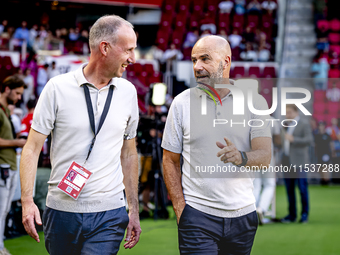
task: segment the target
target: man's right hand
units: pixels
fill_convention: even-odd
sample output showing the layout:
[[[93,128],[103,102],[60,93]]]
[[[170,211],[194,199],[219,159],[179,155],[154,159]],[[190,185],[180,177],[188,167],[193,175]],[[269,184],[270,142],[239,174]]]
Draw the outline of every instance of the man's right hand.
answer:
[[[23,202],[22,200],[22,221],[26,231],[29,235],[39,243],[40,241],[39,236],[36,230],[35,225],[35,221],[38,225],[42,225],[42,223],[39,210],[38,208],[33,201],[27,202]]]
[[[186,203],[181,204],[180,206],[178,206],[175,208],[174,209],[177,219],[177,224],[179,224],[180,218],[182,214],[185,207]]]
[[[16,143],[16,146],[19,147],[23,147],[26,143],[27,140],[25,139],[15,139]]]

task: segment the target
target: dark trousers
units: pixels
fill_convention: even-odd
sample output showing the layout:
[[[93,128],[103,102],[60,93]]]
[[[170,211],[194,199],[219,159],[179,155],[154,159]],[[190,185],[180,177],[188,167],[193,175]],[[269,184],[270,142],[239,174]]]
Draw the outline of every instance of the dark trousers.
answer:
[[[117,254],[127,226],[129,221],[129,218],[127,213],[125,207],[103,212],[93,213],[75,213],[59,211],[46,207],[43,216],[43,225],[45,237],[45,245],[49,254],[54,255],[91,255],[100,254],[106,255]]]
[[[309,212],[309,204],[308,185],[307,178],[285,178],[285,185],[287,193],[288,200],[289,206],[289,215],[291,219],[291,220],[295,220],[297,216],[296,204],[295,187],[297,183],[297,185],[299,189],[301,198],[302,207],[301,216],[303,217],[307,217]]]
[[[250,254],[254,239],[258,224],[258,219],[255,211],[246,215],[234,218],[224,218],[218,217],[204,213],[187,205],[186,205],[181,216],[178,227],[179,244],[180,254],[201,254],[214,255],[243,255]]]
[[[299,173],[300,169],[297,173],[291,172],[293,173],[285,173],[284,176],[285,185],[287,193],[288,202],[289,206],[288,205],[289,215],[290,219],[294,221],[297,217],[296,202],[295,189],[296,185],[297,185],[300,192],[302,208],[301,215],[303,218],[307,218],[309,213],[309,198],[308,189],[307,172],[303,171]],[[284,155],[282,161],[282,163],[285,167],[285,165],[289,166],[291,164],[288,157]],[[299,169],[301,168],[296,168]]]

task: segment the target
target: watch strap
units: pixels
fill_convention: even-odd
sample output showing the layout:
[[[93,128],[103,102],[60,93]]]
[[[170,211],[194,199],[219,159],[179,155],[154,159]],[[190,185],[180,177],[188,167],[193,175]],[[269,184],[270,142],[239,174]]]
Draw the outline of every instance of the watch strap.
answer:
[[[238,151],[241,153],[242,161],[242,163],[236,166],[239,166],[237,167],[245,166],[247,164],[248,160],[246,153],[242,151]]]

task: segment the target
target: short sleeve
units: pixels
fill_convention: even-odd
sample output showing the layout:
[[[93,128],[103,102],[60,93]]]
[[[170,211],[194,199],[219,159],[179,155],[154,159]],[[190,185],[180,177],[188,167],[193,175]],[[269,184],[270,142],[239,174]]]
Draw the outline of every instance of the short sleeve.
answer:
[[[129,140],[135,138],[135,137],[137,133],[137,129],[139,118],[139,112],[138,107],[137,94],[135,89],[134,92],[131,104],[132,104],[131,110],[131,114],[127,124],[127,126],[125,130],[124,137],[125,140]]]
[[[271,132],[271,127],[272,123],[271,118],[269,115],[260,115],[252,114],[252,125],[250,133],[251,133],[251,140],[258,137],[272,137]],[[268,110],[268,105],[266,101],[263,96],[259,95],[257,95],[256,100],[254,100],[255,103],[254,108],[258,110]]]
[[[33,120],[31,128],[40,133],[45,135],[49,135],[54,128],[55,121],[57,112],[57,106],[55,89],[54,85],[51,80],[46,84],[38,100],[33,116]]]
[[[182,112],[179,109],[178,101],[175,98],[170,107],[164,131],[163,133],[162,148],[175,153],[181,153],[183,148],[183,130],[182,126],[183,116]]]

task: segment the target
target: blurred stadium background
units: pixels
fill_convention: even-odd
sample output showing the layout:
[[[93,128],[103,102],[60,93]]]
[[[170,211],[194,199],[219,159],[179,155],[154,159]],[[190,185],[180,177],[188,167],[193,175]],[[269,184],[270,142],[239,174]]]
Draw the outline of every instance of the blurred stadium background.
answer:
[[[208,34],[216,34],[228,39],[232,47],[232,65],[230,77],[237,80],[246,78],[257,79],[260,92],[271,107],[272,101],[272,87],[304,87],[312,93],[312,99],[305,105],[313,115],[309,117],[314,134],[318,132],[318,122],[324,121],[335,146],[332,156],[333,163],[340,163],[340,135],[338,120],[340,116],[340,18],[336,0],[257,0],[233,0],[229,1],[213,0],[74,0],[70,1],[2,0],[0,11],[0,80],[14,73],[20,73],[25,77],[32,75],[34,89],[31,97],[38,97],[39,74],[46,63],[48,77],[76,69],[89,58],[88,31],[96,19],[105,14],[118,14],[132,23],[138,36],[137,63],[128,67],[123,76],[136,86],[141,119],[138,135],[138,145],[142,162],[148,162],[147,156],[151,155],[150,143],[156,136],[150,129],[162,130],[162,122],[155,129],[154,116],[165,117],[172,98],[189,87],[193,74],[190,53],[197,39]],[[339,172],[333,172],[331,176],[322,177],[317,173],[309,173],[311,213],[309,223],[304,225],[274,223],[259,227],[252,254],[308,254],[323,255],[340,254],[340,245],[338,239],[340,202]],[[143,205],[150,208],[150,218],[141,221],[143,231],[140,243],[131,251],[121,250],[119,254],[178,254],[177,229],[174,213],[165,193],[162,180],[142,171],[141,178],[150,180],[142,182],[141,191],[149,188],[150,200]],[[37,244],[26,235],[22,236],[20,221],[20,191],[18,191],[10,214],[5,245],[12,254],[47,254],[43,244]],[[35,201],[43,211],[46,192],[46,180],[49,175],[48,145],[42,154],[38,171]],[[281,176],[277,176],[277,188],[269,217],[278,218],[284,217],[288,208]],[[152,84],[161,82],[167,85],[167,100],[163,106],[154,106],[150,101]],[[170,215],[164,214],[164,207],[159,210],[160,214],[153,218],[154,203],[164,199]],[[26,110],[23,101],[18,106],[17,114],[21,119]],[[318,163],[313,145],[310,149],[311,163]],[[281,148],[276,146],[274,155],[279,163]],[[159,184],[161,196],[155,195],[153,183]],[[25,73],[28,68],[31,74]],[[161,132],[156,138],[161,138]]]

